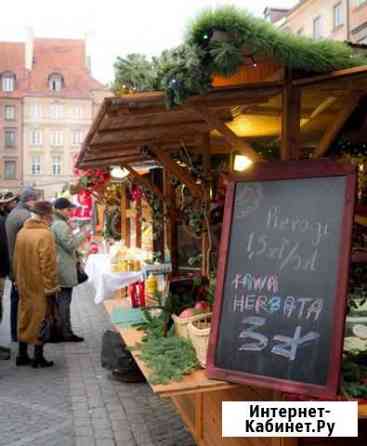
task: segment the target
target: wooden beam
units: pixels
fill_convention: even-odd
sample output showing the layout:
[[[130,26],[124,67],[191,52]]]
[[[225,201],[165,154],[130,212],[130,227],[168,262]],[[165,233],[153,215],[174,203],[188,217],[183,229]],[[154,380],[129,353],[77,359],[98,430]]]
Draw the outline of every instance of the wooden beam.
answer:
[[[334,71],[327,74],[315,76],[294,80],[292,82],[292,86],[298,87],[315,84],[323,82],[341,79],[346,77],[350,77],[358,75],[367,75],[367,65],[346,69]]]
[[[207,109],[202,107],[196,107],[192,109],[199,114],[208,124],[208,129],[211,130],[215,129],[221,133],[226,141],[230,144],[233,148],[238,150],[247,156],[254,161],[258,160],[259,158],[258,154],[254,150],[249,143],[245,142],[240,138],[222,121],[217,118],[217,116]]]
[[[124,144],[147,144],[147,141],[153,141],[151,140],[159,141],[160,139],[173,138],[177,138],[182,137],[196,133],[203,133],[207,132],[207,127],[205,123],[201,122],[189,125],[183,124],[177,125],[173,127],[167,127],[163,126],[158,129],[146,127],[138,129],[126,130],[121,130],[111,133],[96,134],[92,142],[93,145],[100,144],[108,145],[117,143]]]
[[[302,124],[301,125],[301,129],[303,132],[307,132],[310,127],[312,127],[312,126],[317,119],[320,114],[325,112],[331,105],[333,105],[338,98],[334,96],[330,96],[320,103],[314,110],[311,114],[309,118]]]
[[[167,115],[179,111],[187,111],[191,105],[190,99],[183,104],[172,109],[168,109],[165,103],[152,105],[143,103],[131,105],[130,107],[126,108],[126,106],[114,111],[113,115],[109,115],[109,119],[133,117],[138,118],[143,118],[148,115],[152,116],[155,115]],[[271,97],[279,93],[278,88],[276,91],[272,91],[272,95],[266,95],[258,93],[251,93],[247,95],[243,95],[238,94],[216,99],[211,98],[194,102],[195,106],[198,103],[206,106],[211,109],[221,109],[235,105],[253,105],[267,103]]]
[[[301,90],[292,88],[291,81],[292,72],[291,74],[290,70],[287,74],[289,78],[284,88],[282,96],[282,111],[281,134],[281,145],[280,152],[282,160],[297,159],[298,157],[298,147],[300,139],[300,119],[301,97]]]
[[[111,150],[109,147],[107,147],[100,150],[93,150],[89,149],[84,155],[84,159],[87,160],[91,158],[95,159],[104,158],[107,156],[113,157],[116,156],[128,156],[126,157],[140,155],[141,151],[140,147],[128,148],[121,147],[118,151],[114,146]]]
[[[171,158],[169,154],[165,152],[158,147],[154,145],[150,150],[152,154],[161,164],[168,171],[173,175],[177,177],[181,182],[187,186],[191,193],[195,197],[203,197],[203,188],[201,185],[197,184],[195,180],[186,170],[181,167]]]
[[[191,97],[184,104],[193,105],[203,104],[213,106],[220,103],[221,100],[233,100],[232,105],[236,105],[236,101],[240,101],[237,105],[243,100],[254,98],[262,98],[272,96],[280,93],[283,85],[283,81],[266,81],[256,83],[239,85],[228,87],[217,87],[205,95],[199,95]],[[165,106],[165,102],[166,98],[164,93],[160,92],[149,92],[145,93],[139,93],[131,95],[124,95],[120,97],[105,98],[109,111],[121,110],[125,108],[127,112],[132,111],[136,108],[141,107],[150,107],[153,105],[161,105]],[[181,110],[181,107],[176,108]]]
[[[105,167],[109,167],[121,164],[121,162],[128,163],[137,163],[145,161],[139,158],[135,157],[126,159],[126,158],[122,160],[122,159],[117,157],[115,158],[109,158],[105,160],[92,160],[84,161],[80,162],[79,168],[81,169],[92,168]]]
[[[163,118],[161,123],[152,125],[153,124],[146,123],[146,127],[152,132],[160,132],[162,129],[175,128],[180,125],[195,126],[202,126],[202,120],[193,120],[193,119],[185,121],[173,122],[165,122]],[[133,131],[135,132],[142,128],[142,124],[141,123],[137,125],[132,125],[128,126],[122,125],[118,127],[108,128],[110,127],[99,129],[97,134],[100,135],[111,133],[119,132],[123,133]]]
[[[127,164],[123,163],[121,163],[121,167],[122,167],[128,170],[131,177],[138,183],[142,186],[147,188],[151,191],[163,202],[165,201],[165,198],[163,194],[159,189],[159,188],[146,178],[141,175],[133,168]]]
[[[329,128],[327,129],[322,137],[318,147],[313,154],[313,158],[319,158],[323,156],[328,150],[330,145],[333,141],[345,123],[357,106],[361,97],[359,96],[355,97],[352,97],[343,107],[335,117]]]

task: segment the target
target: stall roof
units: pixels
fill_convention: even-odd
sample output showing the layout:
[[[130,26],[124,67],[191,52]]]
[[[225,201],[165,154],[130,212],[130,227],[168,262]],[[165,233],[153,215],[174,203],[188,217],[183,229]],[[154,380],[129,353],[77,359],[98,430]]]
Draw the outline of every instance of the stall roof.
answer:
[[[236,85],[216,86],[208,94],[189,98],[183,105],[170,109],[166,106],[164,93],[158,92],[140,93],[118,97],[106,98],[87,136],[78,161],[78,167],[85,168],[108,166],[119,164],[138,164],[151,158],[146,149],[154,147],[162,151],[174,150],[183,145],[192,149],[200,149],[210,133],[210,153],[225,153],[233,150],[233,145],[241,146],[251,154],[251,140],[281,136],[285,115],[287,111],[282,100],[286,87],[300,93],[300,144],[310,143],[317,145],[324,139],[330,140],[337,132],[336,120],[342,126],[366,91],[367,85],[367,66],[348,69],[341,70],[317,76],[308,76],[288,82],[282,79],[267,81],[248,80],[245,75],[246,83],[242,83],[244,76],[235,79]],[[249,68],[244,66],[243,73],[248,72]],[[212,85],[221,85],[218,80]]]

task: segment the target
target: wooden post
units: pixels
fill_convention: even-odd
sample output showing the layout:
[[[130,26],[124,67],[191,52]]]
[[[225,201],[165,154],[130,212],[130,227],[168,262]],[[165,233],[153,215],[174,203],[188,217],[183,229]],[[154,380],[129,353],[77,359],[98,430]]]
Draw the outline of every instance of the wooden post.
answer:
[[[210,186],[204,184],[203,209],[207,216],[204,228],[205,228],[204,232],[202,236],[202,272],[201,270],[203,276],[208,276],[210,268],[210,256],[209,247],[210,245],[209,240],[210,236],[209,215],[209,192],[208,187]],[[204,177],[207,178],[210,174],[210,137],[209,132],[203,139],[203,154],[202,152],[203,171]]]
[[[286,75],[287,76],[286,83],[282,95],[282,108],[281,131],[281,148],[280,152],[282,160],[298,159],[299,155],[300,127],[301,94],[301,90],[298,88],[292,88],[292,74],[291,70],[287,70]]]
[[[156,237],[153,238],[153,252],[161,252],[160,260],[163,264],[164,260],[164,250],[165,246],[164,235],[164,231],[162,226],[162,222],[159,223],[159,230],[157,230],[157,223],[153,213],[153,234],[156,234]],[[154,186],[162,192],[163,188],[163,168],[155,168],[150,170],[151,180]],[[164,202],[160,201],[160,207],[161,213],[163,208],[163,203]]]
[[[125,243],[126,247],[130,248],[131,246],[131,228],[130,217],[127,216],[127,212],[130,208],[130,202],[127,196],[127,191],[125,187],[125,204],[126,202],[125,210],[126,220],[125,218],[126,226],[125,232],[126,234],[126,241]]]
[[[140,197],[137,201],[136,206],[136,217],[135,215],[136,223],[136,247],[141,249],[142,245],[142,202]]]
[[[172,272],[174,276],[177,271],[177,219],[176,198],[176,194],[175,189],[172,185],[170,180],[170,176],[166,169],[164,169],[164,194],[169,200],[169,205],[168,214],[169,218],[167,226],[167,246],[170,251],[171,256]]]
[[[127,218],[126,213],[126,185],[122,183],[121,188],[121,201],[120,205],[121,219],[121,239],[125,244],[126,246],[127,231],[127,227],[126,222]]]

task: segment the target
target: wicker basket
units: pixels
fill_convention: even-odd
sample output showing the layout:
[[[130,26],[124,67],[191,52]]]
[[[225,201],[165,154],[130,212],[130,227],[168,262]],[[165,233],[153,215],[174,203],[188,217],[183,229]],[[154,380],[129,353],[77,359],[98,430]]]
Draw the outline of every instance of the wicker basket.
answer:
[[[210,330],[212,313],[208,313],[203,315],[199,318],[194,321],[192,321],[188,324],[188,328],[189,336],[195,349],[200,364],[204,369],[206,366],[207,353],[208,347]]]
[[[175,328],[175,332],[176,336],[184,338],[189,339],[188,325],[193,322],[200,320],[204,317],[203,316],[211,315],[211,313],[204,313],[206,314],[201,313],[201,314],[186,318],[180,318],[176,315],[172,315],[172,318],[174,322]]]

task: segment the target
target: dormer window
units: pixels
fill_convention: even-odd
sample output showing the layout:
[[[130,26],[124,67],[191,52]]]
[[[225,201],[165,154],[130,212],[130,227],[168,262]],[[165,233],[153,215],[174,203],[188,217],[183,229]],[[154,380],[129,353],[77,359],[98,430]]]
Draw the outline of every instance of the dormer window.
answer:
[[[49,89],[52,91],[56,92],[61,91],[64,85],[64,80],[62,75],[58,73],[52,73],[49,77],[48,82],[49,80]]]
[[[2,91],[5,92],[11,92],[15,90],[15,81],[16,77],[14,73],[10,72],[3,72],[1,76],[1,83]]]

